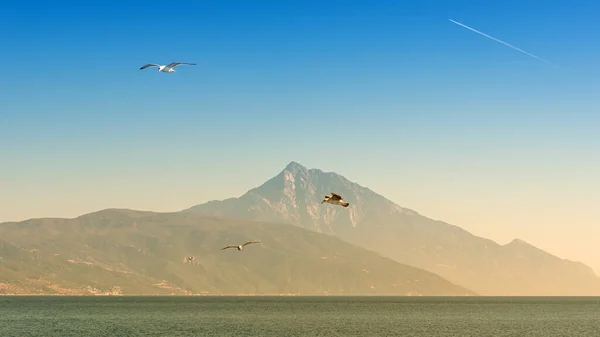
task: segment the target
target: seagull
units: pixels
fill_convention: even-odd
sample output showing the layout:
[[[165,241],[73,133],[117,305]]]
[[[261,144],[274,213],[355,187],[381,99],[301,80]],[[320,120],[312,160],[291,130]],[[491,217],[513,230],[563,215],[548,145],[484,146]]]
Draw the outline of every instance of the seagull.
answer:
[[[186,258],[188,259],[186,260],[190,261],[194,260],[194,257],[192,256],[190,256]]]
[[[340,205],[344,207],[348,207],[350,203],[343,201],[343,200],[342,196],[336,193],[332,192],[331,191],[331,196],[327,195],[326,195],[321,203],[321,204],[326,203],[327,203],[335,205]]]
[[[230,248],[237,248],[239,252],[240,251],[242,250],[244,246],[255,243],[259,243],[261,241],[249,241],[241,245],[236,246],[232,245],[229,245],[221,249],[222,250],[224,250]]]
[[[176,72],[174,68],[179,65],[185,64],[188,65],[196,65],[195,63],[177,62],[173,62],[169,64],[165,66],[165,65],[154,64],[150,63],[145,65],[140,68],[140,70],[143,70],[150,67],[154,67],[154,66],[158,68],[158,72],[166,72],[170,73],[172,72]]]

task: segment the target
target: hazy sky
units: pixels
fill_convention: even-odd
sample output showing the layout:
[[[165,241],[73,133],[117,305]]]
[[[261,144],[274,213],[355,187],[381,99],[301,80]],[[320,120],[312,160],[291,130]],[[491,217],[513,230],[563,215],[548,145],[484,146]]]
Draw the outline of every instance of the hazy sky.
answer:
[[[485,1],[419,1],[410,6],[399,1],[207,1],[183,2],[146,1],[123,6],[121,1],[49,2],[43,5],[21,0],[4,4],[0,16],[0,64],[0,221],[22,220],[33,217],[71,217],[109,207],[173,212],[208,200],[238,196],[275,175],[293,159],[306,166],[336,172],[422,214],[451,223],[504,244],[518,237],[559,256],[583,261],[600,272],[600,134],[600,64],[599,28],[596,1]],[[558,69],[447,21],[451,18],[559,65]],[[141,72],[138,67],[149,62],[166,64],[173,61],[196,62],[197,66],[181,66],[175,74],[156,73],[156,67]]]

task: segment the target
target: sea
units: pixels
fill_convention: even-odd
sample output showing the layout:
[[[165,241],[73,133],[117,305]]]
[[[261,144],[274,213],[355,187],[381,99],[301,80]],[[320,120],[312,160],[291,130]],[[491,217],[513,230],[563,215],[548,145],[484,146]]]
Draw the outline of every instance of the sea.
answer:
[[[279,296],[267,297],[242,296],[236,297],[180,296],[158,297],[102,296],[0,296],[0,336],[22,337],[33,336],[51,337],[84,336],[286,336],[435,336],[462,337],[507,336],[524,337],[581,336],[600,337],[600,297],[337,297],[333,296],[323,297]]]

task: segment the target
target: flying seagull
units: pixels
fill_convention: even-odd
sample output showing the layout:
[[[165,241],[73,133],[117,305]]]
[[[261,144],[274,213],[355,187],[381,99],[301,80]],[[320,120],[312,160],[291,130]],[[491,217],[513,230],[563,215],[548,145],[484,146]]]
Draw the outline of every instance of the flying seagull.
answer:
[[[188,259],[186,260],[190,261],[194,260],[194,257],[192,256],[190,256],[186,258]]]
[[[158,72],[166,72],[170,73],[172,72],[176,72],[174,68],[179,65],[185,64],[188,65],[196,65],[195,63],[177,62],[173,62],[169,64],[165,66],[165,65],[154,64],[150,63],[145,65],[140,68],[140,70],[143,70],[150,67],[156,67],[158,68]]]
[[[331,191],[331,196],[327,195],[326,195],[321,203],[321,204],[326,203],[327,203],[335,205],[340,205],[344,207],[348,207],[350,203],[343,201],[343,200],[342,196],[336,193],[332,192]]]
[[[249,241],[241,245],[236,246],[232,245],[229,245],[221,249],[222,250],[228,249],[231,248],[237,248],[239,252],[240,251],[242,250],[244,246],[255,243],[259,243],[259,241]]]

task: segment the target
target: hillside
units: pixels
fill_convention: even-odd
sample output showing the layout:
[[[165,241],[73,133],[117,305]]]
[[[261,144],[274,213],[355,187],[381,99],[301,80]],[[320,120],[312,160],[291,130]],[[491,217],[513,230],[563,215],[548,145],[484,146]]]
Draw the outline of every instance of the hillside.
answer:
[[[0,294],[214,294],[375,295],[474,295],[470,291],[450,283],[437,275],[393,261],[334,237],[283,224],[228,220],[186,213],[158,213],[111,209],[84,215],[74,219],[34,219],[21,222],[0,224]],[[226,245],[243,243],[248,240],[260,240],[261,243],[248,246],[241,252],[234,249],[219,250]],[[188,263],[185,256],[195,256],[195,261]]]
[[[506,245],[500,245],[491,240],[475,236],[459,227],[427,218],[412,210],[401,207],[382,196],[335,173],[306,168],[296,162],[292,162],[274,178],[238,197],[197,205],[182,212],[265,221],[285,222],[318,232],[327,233],[374,251],[400,262],[430,271],[483,295],[600,295],[600,280],[588,266],[556,257],[520,240],[516,240]],[[339,193],[351,204],[348,209],[320,203],[324,195],[333,191]]]

